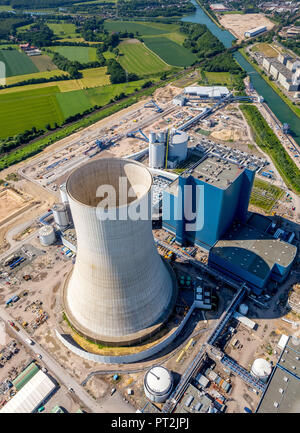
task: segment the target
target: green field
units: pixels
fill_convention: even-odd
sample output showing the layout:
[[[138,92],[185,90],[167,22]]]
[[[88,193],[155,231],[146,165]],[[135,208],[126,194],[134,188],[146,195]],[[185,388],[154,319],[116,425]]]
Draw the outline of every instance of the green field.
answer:
[[[53,47],[49,47],[51,50],[57,52],[72,61],[77,61],[81,63],[87,63],[92,61],[96,61],[96,48],[91,47],[69,46],[55,46]]]
[[[145,45],[156,54],[169,65],[182,67],[189,66],[197,60],[196,56],[188,50],[180,45],[172,41],[165,37],[145,37],[144,40]]]
[[[128,21],[105,21],[104,28],[111,32],[124,32],[126,31],[134,33],[139,32],[140,35],[158,35],[170,32],[177,30],[180,26],[171,24],[171,25],[159,23],[153,23],[151,22],[147,23]]]
[[[15,135],[33,127],[33,126],[44,129],[46,124],[49,123],[53,125],[55,122],[60,123],[64,120],[63,115],[56,97],[56,95],[59,91],[58,87],[48,87],[35,90],[36,91],[17,92],[6,94],[0,96],[0,122],[1,126],[0,133],[0,138],[4,138],[8,136]]]
[[[36,72],[38,72],[38,69],[27,55],[18,51],[14,49],[15,50],[0,50],[0,61],[4,62],[6,66],[6,76],[8,77],[20,75],[29,74]]]
[[[276,203],[283,195],[283,190],[278,187],[271,184],[265,181],[259,179],[255,179],[252,191],[250,200],[250,204],[254,206],[262,209],[266,212],[270,212],[273,207]]]
[[[8,85],[17,83],[31,79],[46,78],[48,78],[47,79],[56,75],[58,76],[63,75],[68,75],[68,73],[57,69],[56,70],[40,72],[37,72],[32,74],[28,74],[10,77],[7,78],[6,83]]]
[[[56,97],[62,112],[64,119],[76,114],[84,112],[86,109],[91,108],[91,104],[88,97],[83,90],[77,90],[69,92],[61,93],[57,93]]]
[[[123,55],[119,56],[118,60],[121,65],[129,72],[135,73],[139,75],[146,75],[158,73],[170,69],[170,67],[163,62],[160,58],[142,44],[140,41],[136,43],[123,43],[119,45],[119,50]]]
[[[63,22],[59,23],[55,23],[47,22],[48,27],[53,30],[53,31],[57,37],[66,38],[68,37],[71,38],[78,36],[79,36],[75,31],[75,25],[71,23],[65,23]]]

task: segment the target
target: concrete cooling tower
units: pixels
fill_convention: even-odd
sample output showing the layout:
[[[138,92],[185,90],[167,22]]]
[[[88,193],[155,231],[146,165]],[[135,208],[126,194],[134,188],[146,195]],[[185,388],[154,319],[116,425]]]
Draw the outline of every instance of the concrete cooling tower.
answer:
[[[69,176],[66,183],[66,189],[77,235],[77,258],[73,271],[64,288],[64,301],[66,316],[79,333],[95,341],[117,346],[134,344],[144,340],[158,330],[170,314],[175,303],[176,289],[172,272],[159,255],[154,244],[151,219],[148,214],[145,219],[134,220],[129,218],[124,218],[124,212],[130,213],[131,208],[137,208],[147,204],[151,210],[150,193],[152,182],[152,177],[148,169],[141,164],[130,160],[111,158],[103,158],[86,164],[74,170]],[[98,187],[104,185],[114,187],[118,199],[115,203],[108,194],[106,201],[97,196]],[[105,219],[103,215],[108,212],[111,216],[115,213],[116,219]],[[121,177],[127,184],[126,188],[118,184]]]

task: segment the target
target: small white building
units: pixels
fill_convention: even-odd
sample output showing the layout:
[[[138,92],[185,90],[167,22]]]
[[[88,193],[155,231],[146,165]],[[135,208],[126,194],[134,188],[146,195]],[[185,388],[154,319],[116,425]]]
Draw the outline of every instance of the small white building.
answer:
[[[287,343],[289,339],[288,335],[282,334],[280,339],[277,345],[278,348],[282,350],[284,350]]]
[[[253,37],[266,31],[267,31],[267,27],[265,26],[261,26],[249,30],[244,33],[245,37]]]

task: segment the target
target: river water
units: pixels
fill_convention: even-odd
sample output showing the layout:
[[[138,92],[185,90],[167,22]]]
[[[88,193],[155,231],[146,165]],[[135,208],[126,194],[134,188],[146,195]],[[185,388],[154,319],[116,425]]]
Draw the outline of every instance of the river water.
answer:
[[[280,121],[282,123],[289,123],[291,134],[300,147],[300,120],[280,97],[267,83],[244,57],[240,53],[236,52],[234,56],[237,61],[243,69],[247,72],[251,79],[251,83],[259,95],[262,95],[268,105],[272,111]],[[195,0],[191,0],[197,9],[194,14],[182,18],[182,21],[196,23],[205,24],[209,29],[224,45],[227,48],[231,47],[232,42],[235,38],[229,31],[220,29],[209,17],[202,9]]]

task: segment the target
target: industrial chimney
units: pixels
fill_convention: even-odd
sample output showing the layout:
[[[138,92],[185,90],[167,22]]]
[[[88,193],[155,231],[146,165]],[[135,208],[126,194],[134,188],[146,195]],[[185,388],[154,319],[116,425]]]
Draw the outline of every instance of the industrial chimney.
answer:
[[[64,294],[65,311],[72,325],[83,335],[96,341],[112,345],[123,345],[134,344],[143,340],[157,331],[170,314],[175,302],[176,292],[171,271],[161,258],[155,247],[152,233],[150,192],[152,184],[152,177],[148,169],[138,162],[114,158],[103,158],[88,163],[74,170],[69,176],[66,183],[66,189],[77,235],[77,259],[72,273],[65,285]],[[143,219],[134,220],[130,211],[147,206],[149,210]],[[99,189],[108,187],[116,191],[116,202],[113,194],[106,194],[104,199],[99,196]]]

